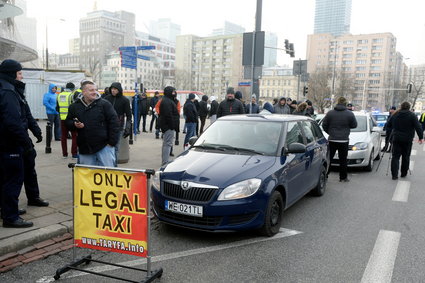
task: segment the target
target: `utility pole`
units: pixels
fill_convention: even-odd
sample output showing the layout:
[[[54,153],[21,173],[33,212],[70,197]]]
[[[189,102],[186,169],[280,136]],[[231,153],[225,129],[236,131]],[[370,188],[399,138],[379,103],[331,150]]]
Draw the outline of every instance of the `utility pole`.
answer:
[[[261,31],[262,9],[262,0],[257,0],[256,10],[255,25],[255,29],[253,33],[252,54],[252,67],[251,72],[252,70],[251,89],[251,98],[254,93],[256,97],[256,101],[259,101],[259,78],[255,76],[255,58],[256,38],[257,32]],[[260,65],[259,67],[260,71],[262,69]],[[249,101],[251,101],[250,98]]]

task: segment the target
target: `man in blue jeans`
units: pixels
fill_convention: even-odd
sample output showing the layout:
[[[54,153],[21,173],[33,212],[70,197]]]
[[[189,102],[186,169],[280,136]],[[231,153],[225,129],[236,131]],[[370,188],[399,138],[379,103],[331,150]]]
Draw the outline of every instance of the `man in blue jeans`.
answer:
[[[66,120],[66,125],[68,129],[77,130],[77,143],[79,150],[79,158],[78,163],[81,164],[110,167],[114,167],[116,158],[114,146],[118,143],[120,130],[118,118],[115,110],[110,102],[101,98],[97,91],[96,86],[93,82],[87,81],[82,84],[82,96],[74,103],[70,105],[68,114]]]
[[[43,95],[43,104],[46,108],[46,113],[49,121],[54,131],[54,137],[56,141],[60,141],[61,139],[60,118],[59,113],[56,109],[57,103],[57,95],[56,93],[57,89],[56,85],[52,84],[49,85],[49,91]]]
[[[195,94],[191,93],[190,93],[187,100],[186,101],[183,110],[184,113],[187,130],[186,129],[187,132],[184,141],[184,149],[186,149],[189,145],[188,146],[189,139],[195,135],[196,128],[196,124],[198,119],[198,113],[196,107],[194,103],[195,98]]]

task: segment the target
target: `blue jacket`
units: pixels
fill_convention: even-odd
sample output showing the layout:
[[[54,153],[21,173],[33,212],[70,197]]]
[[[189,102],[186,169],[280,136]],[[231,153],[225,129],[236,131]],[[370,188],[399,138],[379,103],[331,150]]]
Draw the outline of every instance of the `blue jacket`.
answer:
[[[49,92],[45,93],[43,99],[43,104],[46,108],[46,113],[49,114],[60,114],[56,111],[57,99],[57,95],[52,89],[57,86],[54,84],[50,84],[49,87]]]
[[[11,81],[0,76],[0,152],[10,152],[21,153],[32,147],[32,143],[27,131],[28,127],[28,123],[26,118],[28,109],[27,110],[25,102],[19,95],[15,86],[15,82]]]

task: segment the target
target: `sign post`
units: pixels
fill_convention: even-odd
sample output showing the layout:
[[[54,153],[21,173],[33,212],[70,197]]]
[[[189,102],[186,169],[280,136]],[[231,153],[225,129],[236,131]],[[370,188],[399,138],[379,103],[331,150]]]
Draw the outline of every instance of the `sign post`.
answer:
[[[72,164],[73,171],[74,233],[74,243],[73,262],[57,270],[54,279],[58,280],[62,274],[70,270],[75,270],[115,279],[132,282],[127,279],[78,268],[79,264],[94,262],[126,268],[138,271],[146,272],[146,282],[150,282],[154,279],[162,276],[162,268],[151,272],[150,242],[150,224],[151,214],[149,196],[150,179],[155,170],[139,170],[79,165]],[[147,258],[147,269],[128,267],[92,259],[91,254],[76,261],[75,252],[75,247],[106,251],[143,257]]]

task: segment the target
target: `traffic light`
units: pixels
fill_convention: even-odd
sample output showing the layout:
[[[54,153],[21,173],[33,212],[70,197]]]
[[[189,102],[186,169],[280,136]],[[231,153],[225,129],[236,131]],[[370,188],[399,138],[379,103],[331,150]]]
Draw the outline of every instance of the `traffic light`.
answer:
[[[290,57],[294,58],[295,57],[294,44],[292,43],[289,44],[289,48],[290,52],[289,50]]]
[[[303,89],[303,94],[305,97],[308,93],[308,86],[304,86]]]
[[[289,48],[290,50],[289,45],[289,40],[287,39],[285,39],[284,42],[286,53],[287,54],[289,54]]]
[[[413,84],[412,83],[408,83],[410,84],[407,84],[407,93],[411,93],[412,92],[412,88]]]

